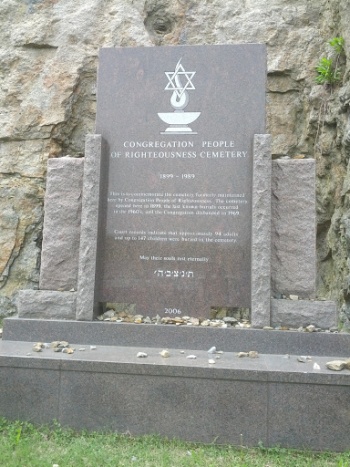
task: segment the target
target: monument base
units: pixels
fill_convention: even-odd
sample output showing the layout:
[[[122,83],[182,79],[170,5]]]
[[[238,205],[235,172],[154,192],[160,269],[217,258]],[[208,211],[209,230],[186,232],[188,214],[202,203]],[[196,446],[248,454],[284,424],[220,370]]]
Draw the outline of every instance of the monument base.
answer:
[[[343,334],[286,332],[243,329],[214,329],[91,322],[27,320],[14,318],[5,320],[4,339],[0,344],[1,392],[0,409],[2,416],[12,419],[28,420],[35,423],[49,423],[55,419],[64,426],[92,430],[111,430],[134,435],[153,434],[190,441],[250,446],[258,445],[338,451],[348,450],[350,446],[348,435],[349,419],[346,408],[350,403],[350,373],[347,369],[340,373],[327,370],[325,365],[329,360],[348,356],[350,335]],[[73,355],[58,353],[46,348],[38,354],[32,351],[33,341],[68,340],[76,350]],[[236,352],[254,350],[259,352],[259,358],[239,358]],[[207,350],[214,345],[224,354],[208,355]],[[296,358],[301,355],[311,355],[311,361],[300,363]],[[159,353],[164,348],[169,348],[170,358],[162,358]],[[148,353],[148,358],[136,358],[139,351]],[[190,354],[196,355],[197,359],[187,359]],[[318,363],[320,370],[314,369],[314,363]],[[207,363],[213,357],[215,364]]]

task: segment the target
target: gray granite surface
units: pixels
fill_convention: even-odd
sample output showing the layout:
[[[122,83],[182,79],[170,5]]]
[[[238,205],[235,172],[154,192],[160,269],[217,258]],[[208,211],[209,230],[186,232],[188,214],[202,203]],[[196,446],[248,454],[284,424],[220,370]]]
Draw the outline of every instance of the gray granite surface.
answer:
[[[290,448],[294,448],[310,450],[327,450],[338,451],[349,450],[350,446],[348,435],[350,428],[350,418],[349,414],[350,394],[348,385],[291,384],[284,384],[272,383],[269,388],[269,403],[273,410],[268,422],[269,444],[273,446],[284,446]],[[350,380],[350,376],[348,373],[346,378]]]
[[[315,173],[315,159],[296,160],[280,159],[272,162],[272,255],[271,259],[272,275],[272,292],[286,295],[295,294],[303,298],[314,298],[316,288],[316,196]]]
[[[83,189],[80,243],[79,258],[78,289],[76,316],[76,320],[92,320],[95,307],[95,301],[96,258],[97,250],[97,241],[99,222],[99,205],[100,183],[100,163],[102,139],[100,135],[86,135]]]
[[[256,350],[261,353],[274,354],[333,355],[348,357],[350,353],[350,335],[346,333],[337,334],[322,332],[273,331],[254,329],[228,329],[185,326],[134,324],[92,321],[94,322],[83,322],[59,320],[45,320],[9,318],[4,320],[3,340],[24,341],[44,341],[65,340],[86,345],[114,345],[132,347],[153,347],[207,350],[215,345],[218,350],[233,352]]]
[[[41,353],[32,351],[33,342],[4,341],[0,343],[0,357],[7,357],[1,361],[0,366],[15,366],[19,368],[33,368],[37,369],[93,372],[102,373],[112,373],[139,374],[153,376],[164,376],[197,378],[212,377],[217,379],[240,380],[245,381],[306,383],[350,385],[350,369],[339,372],[328,370],[325,363],[330,360],[340,358],[339,355],[324,356],[310,355],[307,363],[301,363],[297,359],[300,354],[259,354],[257,358],[238,357],[238,352],[224,352],[211,355],[205,350],[187,349],[182,354],[180,349],[168,348],[170,354],[169,358],[163,358],[160,354],[164,347],[132,346],[128,347],[100,345],[93,349],[88,345],[71,342],[69,346],[75,349],[73,354],[54,352],[51,348],[43,349]],[[141,351],[147,354],[147,358],[138,358],[137,353]],[[313,368],[314,362],[320,366],[319,371]],[[215,359],[216,364],[209,364],[208,359]],[[188,355],[195,355],[197,359],[187,359]]]
[[[69,292],[49,290],[38,290],[26,289],[19,291],[17,301],[18,314],[20,318],[50,319],[71,320],[75,318],[76,292]]]
[[[252,202],[252,230],[251,263],[251,322],[254,327],[270,326],[271,274],[271,135],[254,135],[253,171]]]
[[[337,326],[337,307],[336,302],[332,301],[302,300],[272,299],[271,302],[271,321],[274,326],[280,325],[294,327],[307,326],[311,324],[324,329],[328,329]]]
[[[327,370],[324,364],[334,357],[312,355],[308,363],[297,362],[297,355],[274,355],[260,354],[258,358],[240,358],[234,352],[223,352],[214,364],[209,364],[207,350],[186,349],[183,355],[179,349],[169,348],[170,357],[165,359],[160,356],[161,347],[132,347],[98,346],[93,350],[88,346],[71,343],[76,349],[72,355],[57,353],[48,348],[37,354],[32,351],[32,342],[0,341],[0,394],[0,413],[10,419],[27,420],[38,423],[50,423],[54,418],[64,426],[92,430],[112,430],[120,433],[141,434],[155,434],[199,442],[254,446],[261,442],[266,446],[305,448],[312,450],[348,450],[350,446],[348,438],[349,422],[347,407],[349,403],[350,369],[340,373]],[[140,349],[149,355],[142,360],[136,356]],[[191,353],[198,358],[192,361],[185,357]],[[319,363],[320,370],[314,370],[313,363]]]
[[[43,239],[41,258],[40,283],[40,289],[55,290],[70,290],[77,287],[80,228],[83,168],[84,160],[70,157],[48,159],[46,193],[45,191]]]

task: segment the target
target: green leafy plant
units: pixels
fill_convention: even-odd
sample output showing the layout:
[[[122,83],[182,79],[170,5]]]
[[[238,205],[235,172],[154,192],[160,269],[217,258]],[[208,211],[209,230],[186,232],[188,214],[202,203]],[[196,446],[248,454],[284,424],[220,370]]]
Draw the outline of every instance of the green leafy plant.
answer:
[[[338,81],[339,81],[340,77],[340,71],[333,67],[333,60],[330,58],[322,57],[319,62],[316,68],[318,75],[316,78],[316,82],[319,84],[333,84]]]
[[[341,37],[335,37],[330,40],[329,43],[336,53],[340,54],[344,53],[344,42],[345,44],[344,38],[340,36]]]
[[[339,59],[342,54],[344,54],[344,37],[333,37],[329,42],[330,45],[336,53],[336,56],[334,60],[331,58],[322,57],[316,67],[317,74],[316,81],[319,84],[333,85],[340,80],[341,76],[340,70],[338,69]]]

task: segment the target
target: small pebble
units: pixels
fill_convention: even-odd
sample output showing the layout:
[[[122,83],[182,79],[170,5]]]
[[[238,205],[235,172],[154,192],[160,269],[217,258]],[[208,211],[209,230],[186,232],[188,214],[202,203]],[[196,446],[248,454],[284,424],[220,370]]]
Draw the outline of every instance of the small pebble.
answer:
[[[233,317],[224,317],[223,320],[224,322],[232,325],[233,324],[237,323],[237,319]]]
[[[136,358],[144,358],[148,357],[147,353],[143,352],[138,352],[136,356],[138,357]]]
[[[189,321],[188,325],[190,322],[191,324],[191,325],[195,326],[199,326],[200,322],[198,318],[190,318]]]
[[[257,351],[249,351],[248,354],[249,357],[252,358],[258,358],[259,356],[259,355]]]
[[[305,328],[307,332],[314,332],[316,331],[316,327],[314,325],[310,325]]]
[[[311,357],[307,356],[300,356],[296,358],[298,359],[297,360],[302,363],[306,363],[306,362],[311,360]]]
[[[103,315],[104,319],[109,318],[109,319],[113,317],[114,317],[115,313],[113,310],[110,310],[106,311]]]
[[[42,352],[42,345],[41,343],[37,343],[33,345],[32,350],[35,352]]]
[[[290,294],[292,295],[289,295],[290,300],[298,300],[299,296],[298,298],[298,295]]]
[[[240,358],[244,357],[248,357],[249,355],[249,353],[247,352],[240,352],[236,355]]]
[[[194,355],[189,355],[185,357],[188,359],[194,359],[198,358]]]
[[[79,348],[79,351],[85,351],[86,349],[82,347],[83,348]]]
[[[65,348],[69,347],[69,343],[66,341],[60,341],[58,345],[59,348]]]
[[[95,345],[90,345],[90,350],[96,350],[97,348],[97,346]]]
[[[221,323],[217,321],[211,321],[209,324],[210,327],[221,327]]]
[[[209,355],[210,354],[212,354],[216,353],[216,347],[214,346],[212,347],[208,350]]]
[[[184,354],[185,352],[186,351],[182,350],[181,349],[180,354]]]
[[[340,371],[344,369],[344,368],[349,369],[350,369],[350,360],[335,360],[326,363],[326,367],[331,370],[336,371]]]
[[[209,359],[208,362],[210,364],[215,364],[216,363],[215,359]]]
[[[74,349],[72,348],[63,348],[62,351],[62,353],[72,354],[74,353]]]
[[[315,362],[313,365],[313,369],[315,370],[319,370],[322,368]]]
[[[160,354],[163,358],[167,358],[171,356],[170,355],[169,351],[165,349],[166,350],[162,350],[160,353]]]

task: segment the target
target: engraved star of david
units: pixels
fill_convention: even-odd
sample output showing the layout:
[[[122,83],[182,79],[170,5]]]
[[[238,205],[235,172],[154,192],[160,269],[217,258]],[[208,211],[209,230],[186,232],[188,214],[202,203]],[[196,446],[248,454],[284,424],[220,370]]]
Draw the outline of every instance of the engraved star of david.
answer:
[[[181,64],[181,58],[177,64],[174,72],[165,72],[169,82],[165,88],[165,90],[170,90],[175,91],[176,95],[180,98],[186,90],[194,90],[195,88],[191,80],[194,76],[196,72],[186,72],[184,68]],[[180,77],[184,77],[187,81],[184,85],[181,81]]]

